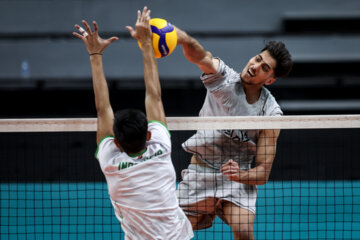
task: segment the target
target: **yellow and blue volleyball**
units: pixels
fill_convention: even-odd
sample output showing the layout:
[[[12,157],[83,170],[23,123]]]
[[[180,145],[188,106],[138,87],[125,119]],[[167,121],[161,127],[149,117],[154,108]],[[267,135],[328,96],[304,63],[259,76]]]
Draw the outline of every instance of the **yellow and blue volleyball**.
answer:
[[[153,48],[155,53],[155,57],[158,58],[166,57],[172,53],[176,47],[177,43],[177,34],[175,29],[173,25],[166,20],[165,19],[157,18],[152,18],[149,23],[150,23],[151,28],[152,32],[152,38]]]

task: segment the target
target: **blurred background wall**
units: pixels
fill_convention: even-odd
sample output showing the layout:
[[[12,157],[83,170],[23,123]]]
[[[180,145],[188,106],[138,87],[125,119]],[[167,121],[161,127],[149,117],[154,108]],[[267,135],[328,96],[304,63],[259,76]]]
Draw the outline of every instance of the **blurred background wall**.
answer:
[[[295,64],[292,73],[284,79],[280,79],[269,88],[287,115],[298,114],[347,114],[360,113],[360,64],[360,0],[304,0],[300,1],[284,0],[225,0],[221,1],[207,0],[156,0],[146,1],[120,0],[116,1],[84,0],[0,0],[0,96],[1,106],[0,117],[96,117],[91,81],[91,74],[88,54],[82,41],[72,36],[74,25],[84,19],[88,21],[97,20],[103,37],[118,36],[120,40],[112,44],[105,52],[103,57],[106,75],[109,83],[112,103],[115,110],[127,107],[143,108],[144,93],[142,57],[136,41],[131,38],[125,28],[126,25],[134,25],[136,18],[136,11],[146,5],[152,10],[152,17],[164,18],[198,39],[203,46],[236,70],[240,71],[250,58],[258,53],[267,40],[280,40],[284,42],[292,54]],[[158,61],[165,108],[168,116],[196,116],[201,107],[205,92],[199,77],[201,73],[199,69],[184,58],[180,45],[173,54]]]
[[[305,114],[360,114],[360,1],[356,0],[221,0],[153,0],[149,1],[131,0],[104,1],[96,0],[0,0],[0,118],[59,117],[96,117],[89,59],[84,43],[72,35],[76,23],[80,24],[82,19],[98,22],[102,37],[117,36],[121,39],[107,48],[103,56],[106,75],[109,84],[111,99],[114,110],[129,107],[144,109],[143,62],[137,42],[130,37],[124,26],[135,24],[137,10],[146,5],[152,10],[152,17],[163,17],[196,38],[206,48],[236,70],[241,71],[244,65],[263,48],[265,41],[280,40],[284,42],[292,54],[294,65],[292,73],[284,79],[280,79],[268,87],[278,101],[286,115]],[[103,176],[93,156],[96,148],[95,133],[61,134],[1,134],[1,158],[2,163],[1,180],[11,180],[48,181],[62,179],[89,181],[93,179],[103,180]],[[340,178],[359,179],[359,163],[356,153],[359,130],[335,131],[331,134],[325,131],[283,131],[280,138],[272,179],[287,179]],[[165,108],[167,116],[197,116],[206,93],[199,78],[201,71],[185,59],[179,45],[172,55],[158,61]],[[191,157],[179,148],[182,143],[191,133],[179,136],[173,135],[174,154],[173,159],[179,178],[181,169],[186,168]],[[310,163],[321,165],[322,172],[314,172],[308,167]],[[71,174],[65,170],[74,165],[78,172]],[[344,175],[338,176],[338,168],[343,169]],[[345,157],[339,153],[346,153]]]

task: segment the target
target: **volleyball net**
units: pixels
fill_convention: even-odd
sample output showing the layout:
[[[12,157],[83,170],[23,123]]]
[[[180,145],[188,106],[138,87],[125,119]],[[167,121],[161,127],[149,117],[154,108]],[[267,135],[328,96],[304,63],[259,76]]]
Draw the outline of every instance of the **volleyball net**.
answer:
[[[197,131],[213,132],[214,136],[219,133],[226,133],[231,137],[238,129],[257,132],[261,129],[281,129],[277,144],[277,149],[269,180],[265,185],[258,186],[254,231],[255,239],[360,239],[360,164],[359,157],[360,115],[331,115],[326,116],[241,117],[171,117],[167,118],[172,140],[172,158],[177,175],[178,182],[182,180],[180,172],[188,167],[192,154],[184,151],[181,145]],[[105,179],[94,156],[96,148],[96,119],[0,119],[0,163],[0,233],[0,239],[124,239],[124,235],[114,213],[107,190]],[[232,229],[217,217],[212,227],[194,232],[194,239],[232,239]],[[199,137],[192,142],[201,144],[203,140]],[[227,160],[220,153],[219,158]]]

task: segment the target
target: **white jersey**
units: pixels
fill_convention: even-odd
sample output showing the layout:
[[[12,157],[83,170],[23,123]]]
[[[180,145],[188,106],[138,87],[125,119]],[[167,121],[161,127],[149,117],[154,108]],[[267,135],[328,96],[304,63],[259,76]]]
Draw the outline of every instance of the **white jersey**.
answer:
[[[204,74],[200,77],[208,91],[202,108],[199,115],[202,116],[280,116],[283,114],[275,99],[265,87],[262,88],[258,101],[250,105],[246,99],[246,95],[243,87],[241,83],[240,73],[235,71],[219,59],[220,63],[217,73],[213,74]],[[209,166],[215,169],[218,169],[231,158],[239,164],[240,168],[245,169],[249,169],[256,155],[256,145],[259,135],[259,130],[241,130],[225,129],[216,131],[208,130],[200,130],[182,145],[185,151],[196,154]]]
[[[171,159],[171,145],[170,134],[167,128],[159,122],[149,122],[148,129],[151,133],[151,139],[147,142],[146,151],[136,156],[130,156],[120,150],[115,144],[112,136],[106,137],[100,142],[96,154],[96,156],[107,181],[109,194],[116,216],[121,223],[122,228],[125,233],[125,239],[160,239],[191,239],[193,235],[191,224],[179,206],[175,191],[176,187],[176,174]]]

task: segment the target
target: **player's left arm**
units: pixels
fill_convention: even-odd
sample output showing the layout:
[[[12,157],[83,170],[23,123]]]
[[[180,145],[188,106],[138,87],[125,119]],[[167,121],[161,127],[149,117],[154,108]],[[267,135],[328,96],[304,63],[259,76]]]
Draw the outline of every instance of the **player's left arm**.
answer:
[[[145,105],[146,113],[148,121],[154,120],[162,122],[166,125],[166,118],[161,96],[161,88],[159,78],[157,61],[155,55],[152,44],[152,34],[150,24],[150,10],[145,7],[142,12],[138,11],[138,16],[137,21],[135,26],[136,30],[129,26],[126,27],[129,31],[132,37],[140,41],[142,48],[142,52],[144,67],[144,78],[146,91],[145,96]]]
[[[102,58],[102,54],[107,46],[114,41],[119,39],[116,37],[112,37],[108,39],[102,39],[98,34],[98,27],[97,23],[93,20],[94,30],[93,32],[87,22],[83,20],[82,22],[85,27],[86,31],[77,24],[75,26],[81,34],[74,32],[72,34],[79,38],[85,43],[88,52],[90,56],[90,60],[92,72],[93,86],[95,97],[95,102],[97,113],[97,136],[96,140],[98,145],[100,143],[101,139],[108,135],[113,135],[113,122],[114,116],[112,108],[110,104],[108,88],[104,72]]]
[[[272,130],[261,130],[257,145],[256,163],[256,167],[249,170],[241,170],[236,162],[230,159],[229,161],[222,166],[221,171],[223,174],[227,176],[229,180],[240,182],[245,184],[254,185],[261,185],[266,184],[268,180],[271,172],[273,162],[275,157],[277,140],[281,130]]]

